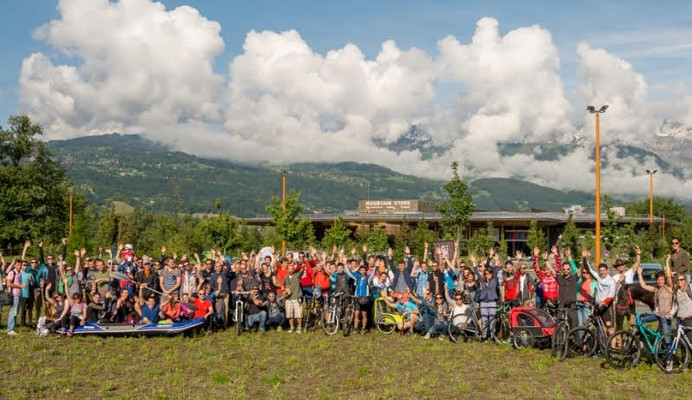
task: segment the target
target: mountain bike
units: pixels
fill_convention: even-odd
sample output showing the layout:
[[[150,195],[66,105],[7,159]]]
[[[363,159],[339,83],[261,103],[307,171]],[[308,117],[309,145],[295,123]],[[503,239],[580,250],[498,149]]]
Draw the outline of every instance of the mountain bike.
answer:
[[[509,342],[510,336],[510,332],[508,320],[508,316],[510,307],[508,303],[501,305],[497,307],[496,315],[490,330],[491,338],[498,343],[505,344]]]
[[[687,336],[687,332],[692,331],[692,328],[684,326],[678,321],[677,331],[674,338],[668,340],[670,344],[666,344],[666,340],[658,340],[655,347],[654,354],[655,362],[664,373],[680,373],[686,368],[689,362],[690,351],[692,350],[692,343]]]
[[[656,349],[661,347],[658,342],[662,340],[662,336],[659,331],[654,331],[641,321],[642,313],[637,313],[635,326],[628,329],[618,331],[611,335],[607,340],[605,350],[606,359],[610,365],[614,368],[623,370],[633,368],[639,363],[641,356],[642,348],[646,349],[651,359],[655,360]]]
[[[568,332],[566,343],[567,354],[571,356],[578,356],[587,357],[599,352],[605,352],[605,344],[608,337],[605,325],[601,316],[596,314],[596,306],[591,306],[591,313],[585,325],[574,328]]]
[[[341,301],[344,293],[338,293],[328,297],[328,308],[322,311],[321,320],[323,332],[328,335],[334,335],[338,331],[342,314]]]
[[[449,319],[448,332],[451,340],[456,343],[463,341],[465,342],[471,340],[480,338],[482,333],[477,309],[469,309],[469,312],[465,314],[452,314]]]
[[[322,312],[322,308],[318,296],[301,296],[302,302],[302,327],[305,331],[314,329],[319,322],[320,317]]]
[[[561,362],[566,358],[568,351],[568,336],[571,329],[568,316],[569,308],[559,307],[555,312],[556,315],[555,320],[556,322],[555,329],[551,338],[551,352],[552,356],[558,358]]]
[[[348,336],[353,328],[353,321],[354,321],[356,306],[355,308],[356,297],[352,295],[344,295],[343,314],[343,318],[342,331],[344,336]]]
[[[234,313],[234,320],[236,332],[237,335],[240,335],[243,329],[243,325],[245,321],[245,316],[246,312],[245,308],[245,296],[249,295],[252,292],[246,291],[235,291],[231,293],[236,295],[236,299]]]

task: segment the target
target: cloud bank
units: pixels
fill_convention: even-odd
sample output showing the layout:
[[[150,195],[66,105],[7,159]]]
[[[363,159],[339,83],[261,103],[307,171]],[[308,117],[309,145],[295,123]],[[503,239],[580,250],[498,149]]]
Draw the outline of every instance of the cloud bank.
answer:
[[[113,132],[138,133],[186,152],[247,162],[357,161],[379,164],[401,172],[447,180],[450,161],[460,161],[462,172],[470,178],[511,176],[562,189],[592,190],[593,184],[593,117],[584,111],[585,104],[611,105],[602,119],[602,142],[608,163],[602,174],[603,192],[645,194],[648,188],[643,168],[656,168],[656,158],[638,159],[618,156],[610,145],[621,144],[649,148],[663,119],[673,119],[692,127],[692,98],[680,87],[674,100],[652,101],[644,78],[628,62],[584,42],[577,47],[580,85],[567,94],[560,79],[560,60],[550,32],[536,25],[516,29],[501,37],[497,19],[481,18],[469,43],[448,35],[437,43],[438,54],[428,54],[416,48],[402,49],[392,40],[385,41],[375,59],[368,59],[354,43],[319,55],[297,32],[249,31],[241,52],[226,66],[215,65],[215,59],[225,51],[220,26],[187,5],[170,10],[149,0],[60,0],[58,8],[61,16],[36,30],[35,37],[53,46],[64,63],[58,64],[47,54],[35,53],[23,60],[19,88],[21,108],[44,126],[48,138],[55,139]],[[512,142],[558,142],[575,133],[586,141],[558,161],[542,161],[533,155],[501,156],[497,144]],[[425,161],[419,151],[392,152],[373,143],[393,143],[414,124],[423,128],[448,151]],[[657,176],[657,194],[692,198],[692,184],[665,171]],[[451,106],[444,103],[438,90],[446,85],[459,89]]]

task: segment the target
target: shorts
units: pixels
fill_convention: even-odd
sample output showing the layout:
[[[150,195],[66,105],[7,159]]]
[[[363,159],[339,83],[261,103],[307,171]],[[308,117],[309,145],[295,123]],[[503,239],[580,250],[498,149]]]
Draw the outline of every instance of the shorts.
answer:
[[[369,303],[369,298],[367,297],[357,297],[356,300],[355,307],[356,311],[366,311]]]
[[[597,314],[601,317],[606,327],[612,327],[612,323],[613,319],[612,314],[612,304],[607,304],[609,305],[599,305],[596,310]]]
[[[286,300],[285,304],[286,314],[286,318],[302,318],[302,307],[299,301],[297,300]]]

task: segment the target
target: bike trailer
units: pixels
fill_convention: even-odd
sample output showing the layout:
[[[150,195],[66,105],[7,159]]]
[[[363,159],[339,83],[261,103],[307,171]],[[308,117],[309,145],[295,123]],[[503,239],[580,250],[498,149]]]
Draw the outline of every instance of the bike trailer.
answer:
[[[523,330],[529,333],[535,338],[549,337],[553,335],[555,327],[552,317],[545,311],[528,306],[524,306],[520,307],[515,307],[510,310],[509,317],[509,322],[510,328],[514,331]]]

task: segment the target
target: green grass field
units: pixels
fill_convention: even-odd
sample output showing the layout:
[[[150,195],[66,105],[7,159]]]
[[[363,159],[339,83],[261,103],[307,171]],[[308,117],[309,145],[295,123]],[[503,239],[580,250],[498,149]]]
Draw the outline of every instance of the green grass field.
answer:
[[[424,399],[429,398],[534,399],[538,397],[550,399],[594,398],[607,399],[689,398],[692,376],[690,371],[677,375],[665,375],[654,365],[642,364],[634,370],[623,372],[610,369],[602,358],[572,359],[557,363],[547,351],[532,350],[516,351],[509,346],[475,343],[457,344],[419,337],[386,336],[377,332],[343,337],[340,333],[330,338],[318,331],[298,335],[273,331],[266,334],[247,333],[238,337],[231,330],[210,336],[162,338],[39,338],[31,331],[20,328],[18,337],[1,336],[0,341],[0,364],[2,368],[0,398],[15,399],[61,398],[172,399],[256,398],[359,399]]]

